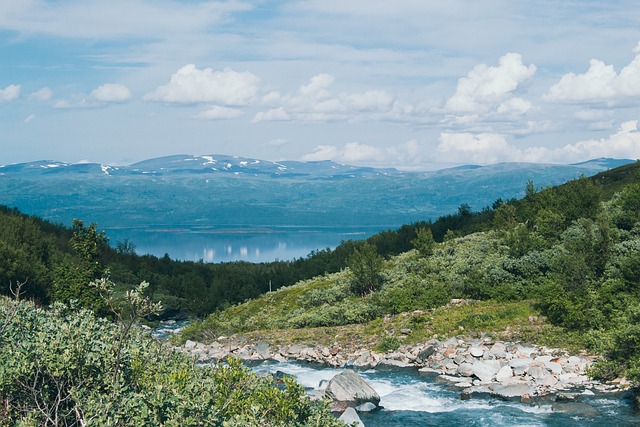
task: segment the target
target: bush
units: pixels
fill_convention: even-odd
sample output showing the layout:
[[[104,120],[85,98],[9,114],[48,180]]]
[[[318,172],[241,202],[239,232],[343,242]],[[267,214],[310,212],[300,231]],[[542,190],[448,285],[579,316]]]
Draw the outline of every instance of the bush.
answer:
[[[396,337],[392,336],[384,336],[380,341],[376,347],[376,350],[380,352],[395,351],[400,347],[400,341]]]
[[[57,304],[52,310],[37,309],[33,304],[1,299],[0,304],[0,396],[5,402],[3,425],[45,425],[98,426],[135,425],[178,426],[189,425],[266,426],[342,425],[323,407],[314,407],[299,384],[287,379],[280,389],[271,378],[258,377],[236,360],[231,359],[216,366],[198,366],[193,358],[172,350],[135,329],[122,340],[122,330],[118,325],[96,317],[88,310],[74,311]],[[114,371],[120,380],[114,381]]]

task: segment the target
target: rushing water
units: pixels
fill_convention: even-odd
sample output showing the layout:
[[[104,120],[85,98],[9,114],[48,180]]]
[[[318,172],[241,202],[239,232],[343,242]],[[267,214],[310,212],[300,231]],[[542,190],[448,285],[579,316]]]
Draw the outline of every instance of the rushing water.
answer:
[[[128,239],[134,243],[138,254],[149,254],[161,257],[168,254],[172,259],[211,262],[247,261],[252,262],[268,262],[276,260],[290,260],[307,256],[312,251],[335,247],[343,240],[357,240],[364,239],[378,232],[385,227],[370,227],[347,228],[339,227],[230,227],[222,229],[206,228],[182,228],[162,229],[140,228],[106,229],[106,233],[113,245]]]
[[[479,398],[461,401],[460,390],[440,380],[434,375],[421,375],[414,369],[391,369],[377,370],[373,369],[358,372],[376,391],[381,397],[380,405],[384,408],[376,412],[358,414],[366,427],[448,426],[506,427],[516,426],[547,427],[580,427],[584,426],[605,427],[640,426],[640,413],[634,410],[629,399],[620,394],[596,394],[592,396],[582,395],[579,401],[595,408],[599,414],[592,417],[578,417],[552,411],[552,401],[543,401],[536,404],[523,404],[491,398]],[[252,367],[254,371],[260,373],[272,373],[280,372],[295,376],[297,381],[308,390],[318,389],[324,381],[328,381],[343,370],[313,364],[267,361]],[[161,321],[152,335],[159,339],[163,339],[185,326],[188,321]]]
[[[594,417],[583,418],[552,411],[551,402],[546,402],[535,404],[524,404],[488,398],[464,401],[460,399],[460,390],[453,388],[450,384],[441,382],[434,376],[423,376],[413,369],[399,369],[395,370],[369,370],[358,373],[380,394],[382,410],[370,413],[360,413],[360,418],[367,427],[442,426],[550,426],[554,427],[591,426],[603,427],[614,426],[633,426],[640,425],[640,417],[633,409],[629,400],[619,394],[601,394],[593,396],[582,396],[580,401],[592,406],[600,413]],[[305,364],[268,362],[253,368],[258,372],[281,372],[295,376],[304,387],[311,389],[319,388],[321,381],[327,381],[342,370]]]

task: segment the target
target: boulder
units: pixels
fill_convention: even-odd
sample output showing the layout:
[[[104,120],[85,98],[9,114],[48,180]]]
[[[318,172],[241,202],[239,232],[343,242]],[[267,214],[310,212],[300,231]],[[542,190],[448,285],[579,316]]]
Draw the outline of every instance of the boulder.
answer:
[[[365,427],[364,423],[362,422],[354,408],[348,407],[342,414],[338,419],[348,425],[354,425],[357,427]]]
[[[531,365],[527,370],[527,372],[533,379],[542,381],[547,375],[548,377],[548,371],[543,366],[535,365]]]
[[[295,344],[293,345],[292,345],[286,350],[286,354],[283,355],[288,356],[286,355],[295,357],[299,356],[302,351],[303,351],[303,347],[299,345]]]
[[[452,346],[449,346],[444,350],[443,355],[446,358],[454,358],[457,353],[457,349],[455,346],[451,345]]]
[[[485,383],[489,383],[493,380],[500,369],[490,364],[483,362],[477,361],[472,364],[473,374],[479,378],[481,382]]]
[[[474,366],[469,363],[462,363],[458,368],[458,374],[464,377],[470,377],[474,375],[473,367]]]
[[[553,374],[558,375],[562,374],[563,370],[562,371],[562,366],[560,363],[552,361],[546,361],[548,362],[544,362],[544,364],[545,368],[553,373]]]
[[[254,353],[262,359],[269,359],[271,355],[270,352],[270,348],[268,344],[264,342],[259,342],[261,343],[256,344],[253,348]]]
[[[428,359],[431,355],[435,353],[436,350],[434,346],[430,345],[429,345],[418,353],[417,356],[416,360],[418,363],[422,363]]]
[[[377,369],[382,369],[386,368],[390,369],[399,368],[412,368],[414,364],[400,360],[392,359],[381,359],[376,366]]]
[[[535,391],[534,387],[524,384],[519,384],[503,385],[495,384],[490,386],[489,387],[492,395],[503,399],[510,400],[516,399],[517,400],[521,400],[523,396],[532,396]]]
[[[377,406],[370,402],[365,402],[365,403],[356,407],[356,411],[361,412],[369,412],[374,411],[378,409],[378,406]]]
[[[495,343],[489,351],[492,354],[497,358],[507,358],[506,347],[503,343],[497,342],[499,343]]]
[[[513,368],[517,368],[526,367],[530,366],[533,363],[533,359],[529,358],[515,358],[517,359],[512,359],[509,361],[509,365]]]
[[[325,391],[325,395],[333,401],[344,402],[351,406],[358,406],[366,402],[370,402],[376,405],[380,403],[380,397],[376,391],[370,386],[356,373],[352,370],[345,370],[345,371],[333,377],[329,382]]]
[[[499,382],[503,382],[513,377],[513,372],[510,366],[504,366],[497,372],[496,377],[496,381]]]
[[[472,347],[469,349],[469,353],[474,357],[478,358],[483,356],[484,352],[481,348],[477,347]]]

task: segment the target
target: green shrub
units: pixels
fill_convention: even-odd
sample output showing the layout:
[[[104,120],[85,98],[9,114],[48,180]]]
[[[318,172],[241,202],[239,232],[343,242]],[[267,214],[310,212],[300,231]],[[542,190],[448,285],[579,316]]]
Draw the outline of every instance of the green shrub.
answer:
[[[280,389],[271,378],[257,376],[238,361],[231,359],[216,366],[199,366],[193,358],[175,351],[135,329],[123,337],[121,326],[97,317],[87,310],[74,311],[58,304],[51,310],[36,309],[33,304],[1,299],[0,304],[0,396],[6,404],[3,425],[121,426],[128,425],[181,426],[190,425],[243,426],[299,426],[312,425],[333,426],[342,425],[323,407],[314,407],[299,384],[287,379]],[[114,382],[114,371],[120,380]]]
[[[391,336],[384,336],[380,341],[376,347],[376,350],[380,352],[395,351],[400,347],[400,342],[397,337]]]

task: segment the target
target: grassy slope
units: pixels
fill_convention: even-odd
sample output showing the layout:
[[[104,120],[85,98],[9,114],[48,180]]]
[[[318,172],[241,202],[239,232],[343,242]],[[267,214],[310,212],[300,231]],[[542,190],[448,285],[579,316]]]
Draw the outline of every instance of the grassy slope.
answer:
[[[386,337],[392,336],[407,344],[419,342],[437,335],[441,337],[463,333],[471,335],[485,333],[505,339],[534,341],[540,344],[577,348],[585,346],[581,334],[568,332],[549,324],[536,307],[532,299],[510,303],[508,297],[465,305],[437,305],[437,301],[445,302],[462,292],[466,282],[472,282],[477,275],[499,274],[491,268],[504,262],[508,257],[509,248],[505,246],[504,232],[493,231],[486,233],[476,233],[439,244],[433,256],[425,260],[412,251],[388,259],[385,269],[386,282],[382,290],[365,298],[350,295],[348,291],[349,272],[345,271],[320,277],[283,288],[212,315],[202,323],[198,323],[187,329],[182,337],[209,341],[220,335],[240,333],[255,340],[266,339],[275,342],[299,342],[329,345],[337,341],[347,347],[365,345],[373,348]],[[630,184],[640,182],[640,163],[634,163],[588,178],[600,188],[602,200],[608,200],[616,192]],[[388,302],[394,297],[393,289],[405,289],[409,286],[429,287],[435,290],[426,299],[420,295],[427,304],[409,302],[408,309],[401,313]],[[338,307],[364,307],[365,318],[356,322],[346,322]],[[522,281],[513,286],[508,292],[524,292],[523,288],[537,284]],[[439,284],[444,284],[447,297],[444,301],[437,289]],[[326,321],[326,317],[337,314],[343,319]],[[412,329],[410,334],[399,334],[402,328]],[[489,221],[482,228],[491,228]],[[315,323],[329,326],[313,327]]]

